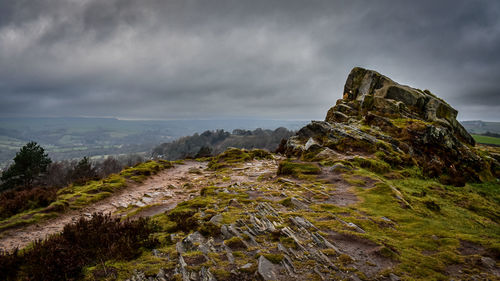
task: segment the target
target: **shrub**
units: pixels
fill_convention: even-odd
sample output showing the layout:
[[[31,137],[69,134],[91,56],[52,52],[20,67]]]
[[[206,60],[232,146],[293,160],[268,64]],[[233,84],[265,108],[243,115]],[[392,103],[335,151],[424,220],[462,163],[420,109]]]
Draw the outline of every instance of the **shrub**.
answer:
[[[89,158],[87,157],[83,157],[77,164],[71,172],[71,173],[70,177],[72,182],[79,185],[82,185],[89,181],[98,179],[98,175],[96,170],[93,166]]]
[[[17,249],[12,252],[12,253],[0,251],[0,279],[3,280],[15,280],[17,275],[18,268],[20,267],[21,263],[21,257],[20,257]]]
[[[175,230],[188,231],[197,227],[198,227],[198,221],[196,217],[195,218],[196,211],[191,209],[181,208],[177,208],[169,212],[168,214],[168,218],[172,221],[176,223],[176,228],[172,230]]]
[[[57,193],[57,188],[44,188],[38,187],[33,189],[23,190],[13,190],[0,193],[0,219],[4,219],[21,212],[26,210],[49,206],[48,205],[52,202],[56,200],[57,196],[56,191]]]
[[[15,275],[22,280],[71,280],[80,277],[82,270],[85,266],[91,266],[112,259],[130,259],[138,255],[141,247],[153,247],[159,242],[149,236],[158,227],[148,219],[141,218],[134,221],[125,221],[121,222],[119,218],[113,218],[109,215],[95,214],[89,220],[81,218],[75,223],[66,225],[61,234],[54,235],[43,241],[37,241],[19,257],[20,261],[16,260],[17,254],[0,254],[0,266],[10,265],[14,268],[19,265],[17,274],[5,270],[0,270],[0,279],[15,278]]]

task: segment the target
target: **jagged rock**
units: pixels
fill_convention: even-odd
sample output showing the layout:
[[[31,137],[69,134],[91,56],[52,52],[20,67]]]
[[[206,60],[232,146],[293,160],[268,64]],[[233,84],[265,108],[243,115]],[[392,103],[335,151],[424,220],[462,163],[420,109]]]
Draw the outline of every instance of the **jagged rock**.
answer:
[[[279,275],[279,271],[278,266],[275,265],[268,260],[263,256],[260,256],[258,262],[258,274],[265,280],[277,280]]]
[[[209,220],[210,222],[215,224],[219,224],[221,223],[223,218],[221,214],[216,214],[218,215],[215,215]]]
[[[288,227],[283,227],[281,230],[282,233],[288,237],[292,238],[296,244],[299,248],[304,249],[304,248],[300,242],[300,241],[292,230]]]
[[[240,208],[243,206],[238,202],[239,201],[235,199],[231,199],[228,204],[230,206],[238,208]]]
[[[234,236],[234,235],[229,232],[227,225],[222,225],[221,228],[221,232],[224,238],[224,239],[228,239]]]
[[[236,262],[235,261],[233,254],[232,256],[232,252],[231,250],[227,245],[223,244],[224,249],[229,262],[232,263]]]
[[[393,281],[399,281],[401,280],[398,276],[393,273],[390,273],[389,276],[390,280]]]
[[[340,222],[356,231],[357,232],[361,233],[365,233],[365,231],[361,228],[355,224],[351,222],[346,222],[340,219],[339,220]]]
[[[254,231],[259,232],[257,233],[272,232],[276,231],[276,229],[269,219],[265,218],[267,217],[263,217],[260,219],[256,218],[255,216],[251,215],[250,217],[250,221],[253,225],[254,227]]]
[[[186,248],[185,248],[183,243],[181,242],[183,241],[180,241],[176,243],[176,251],[180,254],[184,253],[186,252]]]
[[[292,205],[299,209],[307,209],[309,208],[308,205],[299,200],[294,197],[292,197],[290,202],[291,202]]]
[[[193,233],[192,233],[187,236],[183,240],[176,243],[176,249],[179,254],[181,254],[185,252],[193,249],[197,247],[205,241],[205,238],[197,231]]]
[[[309,149],[321,148],[321,147],[313,138],[309,138],[309,139],[306,143],[304,147],[306,151],[311,150]]]
[[[297,226],[306,228],[312,228],[317,230],[316,226],[315,226],[310,222],[306,219],[302,217],[297,216],[295,217],[290,217],[291,222]]]
[[[350,155],[365,155],[365,157],[377,157],[393,166],[410,166],[418,163],[423,169],[425,176],[438,177],[443,184],[463,185],[466,181],[489,181],[500,174],[500,163],[492,157],[482,157],[473,147],[475,143],[473,139],[456,119],[458,112],[445,102],[427,90],[421,90],[398,84],[389,78],[374,71],[356,67],[350,72],[344,87],[343,97],[328,112],[324,121],[313,121],[298,131],[296,135],[288,139],[283,149],[288,156],[298,156],[308,160],[317,160],[327,158],[335,159],[339,158],[344,159]]]
[[[496,264],[495,260],[493,260],[493,259],[489,257],[483,257],[485,256],[481,257],[481,263],[485,266],[489,268],[494,268]]]
[[[334,250],[339,253],[341,251],[330,242],[321,235],[322,234],[316,233],[312,233],[311,238],[312,236],[313,241],[321,248],[330,248]]]
[[[338,163],[336,164],[334,164],[330,169],[331,172],[343,172],[352,170],[352,168],[348,166]]]
[[[247,237],[249,238],[245,240],[249,241],[249,244],[252,246],[258,246],[259,244],[255,239],[255,237],[247,231],[243,231],[243,234],[247,236],[245,237]]]
[[[240,269],[248,269],[252,267],[252,264],[250,263],[248,263],[240,267]]]
[[[315,156],[319,159],[332,159],[339,158],[343,155],[327,147],[325,148],[324,148]]]
[[[216,279],[210,271],[210,270],[205,267],[202,267],[200,273],[200,281],[216,281]]]
[[[187,268],[187,263],[185,262],[183,257],[181,256],[183,255],[179,255],[179,260],[178,267],[179,265],[179,270],[182,276],[182,280],[185,281],[189,281],[189,273],[187,271],[186,266]]]

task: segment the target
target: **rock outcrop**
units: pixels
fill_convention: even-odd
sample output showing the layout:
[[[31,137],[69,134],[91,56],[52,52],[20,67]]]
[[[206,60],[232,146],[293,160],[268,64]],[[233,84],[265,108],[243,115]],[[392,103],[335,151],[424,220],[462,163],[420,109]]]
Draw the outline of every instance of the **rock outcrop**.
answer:
[[[474,148],[475,141],[456,119],[458,112],[447,103],[427,90],[421,90],[398,84],[389,78],[374,71],[356,67],[350,73],[345,84],[343,96],[328,112],[324,122],[314,121],[303,128],[293,137],[288,140],[283,150],[289,155],[300,156],[305,159],[334,158],[350,159],[357,155],[383,161],[394,167],[419,165],[423,168],[425,176],[438,177],[445,183],[461,185],[468,181],[484,181],[500,175],[498,162],[492,158],[480,156]]]

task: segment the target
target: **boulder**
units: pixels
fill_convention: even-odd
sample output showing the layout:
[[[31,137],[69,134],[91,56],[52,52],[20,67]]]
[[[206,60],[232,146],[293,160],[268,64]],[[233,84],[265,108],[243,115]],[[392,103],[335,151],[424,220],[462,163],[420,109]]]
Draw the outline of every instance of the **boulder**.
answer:
[[[458,138],[467,143],[473,145],[475,144],[474,140],[456,119],[458,112],[443,100],[437,97],[428,90],[422,90],[399,84],[387,77],[375,71],[356,67],[350,73],[344,87],[344,99],[331,109],[327,115],[325,121],[330,122],[339,122],[335,115],[337,111],[346,114],[346,104],[351,104],[349,114],[351,116],[362,114],[364,116],[363,111],[373,111],[389,115],[393,115],[399,118],[413,118],[431,122],[437,122],[449,128]]]
[[[472,137],[456,119],[458,112],[447,103],[427,90],[422,90],[399,84],[376,71],[355,67],[348,76],[344,88],[343,96],[328,112],[324,121],[313,121],[298,131],[295,136],[289,138],[282,149],[287,155],[300,157],[304,160],[349,159],[359,155],[384,161],[393,167],[420,165],[427,176],[438,177],[445,184],[463,185],[467,181],[481,181],[490,180],[500,174],[498,161],[493,157],[481,156],[474,147],[475,142]],[[363,165],[372,165],[367,162]]]

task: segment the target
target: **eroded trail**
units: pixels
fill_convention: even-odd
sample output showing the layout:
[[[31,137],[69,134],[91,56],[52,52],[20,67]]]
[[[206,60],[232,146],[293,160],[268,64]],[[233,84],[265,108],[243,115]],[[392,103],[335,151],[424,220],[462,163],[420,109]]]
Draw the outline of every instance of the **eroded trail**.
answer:
[[[204,171],[207,164],[193,161],[186,161],[185,163],[162,171],[140,184],[132,184],[120,191],[105,199],[90,205],[82,209],[69,211],[53,219],[36,224],[10,230],[3,233],[0,239],[0,249],[9,251],[18,248],[22,248],[26,246],[31,242],[39,239],[43,239],[50,235],[61,231],[65,225],[83,216],[89,217],[94,212],[110,213],[116,216],[123,216],[139,210],[139,208],[146,206],[152,206],[138,213],[141,215],[152,215],[173,208],[178,203],[187,199],[190,193],[198,191],[197,187],[199,182],[203,182],[205,177],[210,174]],[[188,190],[184,184],[189,183],[191,188]],[[199,174],[192,173],[195,169]]]
[[[139,184],[130,183],[129,186],[107,198],[78,210],[71,210],[53,219],[47,220],[39,223],[13,229],[3,232],[0,237],[0,249],[10,251],[16,248],[22,249],[35,240],[43,239],[50,235],[62,231],[65,225],[74,221],[82,216],[89,217],[95,212],[110,213],[118,217],[129,216],[133,217],[140,216],[151,216],[172,209],[179,203],[199,194],[200,189],[207,185],[228,186],[245,182],[255,182],[259,176],[267,175],[271,176],[275,174],[278,162],[274,160],[257,160],[242,164],[239,168],[232,169],[222,176],[206,170],[207,162],[186,161],[182,164],[177,164],[172,168],[164,170]]]

